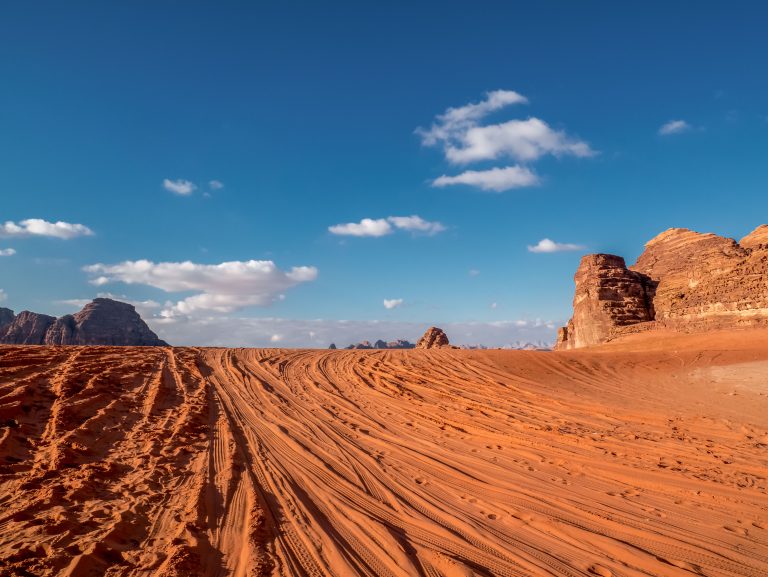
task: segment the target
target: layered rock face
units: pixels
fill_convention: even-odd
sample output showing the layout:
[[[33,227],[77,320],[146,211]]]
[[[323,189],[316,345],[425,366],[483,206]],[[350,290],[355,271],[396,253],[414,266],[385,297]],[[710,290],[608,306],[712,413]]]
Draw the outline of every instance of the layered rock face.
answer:
[[[576,348],[605,341],[611,336],[615,328],[653,320],[653,307],[652,303],[654,284],[647,276],[627,269],[623,257],[605,254],[594,254],[583,257],[575,277],[576,289],[574,299],[574,315],[566,327],[561,328],[558,337],[558,346],[562,343],[568,343],[567,348]]]
[[[768,226],[762,225],[739,242],[710,233],[704,234],[681,228],[668,229],[647,243],[645,250],[634,265],[627,269],[622,258],[611,255],[585,255],[575,276],[576,287],[573,318],[558,333],[557,349],[570,349],[599,344],[624,334],[663,327],[685,332],[701,331],[711,329],[768,324]]]
[[[25,311],[15,315],[8,309],[0,309],[0,344],[90,345],[137,346],[168,346],[145,324],[132,305],[104,298],[97,298],[87,305],[79,312],[73,315],[66,315],[58,319],[51,316]]]
[[[450,347],[448,337],[442,329],[435,327],[430,327],[416,344],[416,348],[430,349],[431,348]]]

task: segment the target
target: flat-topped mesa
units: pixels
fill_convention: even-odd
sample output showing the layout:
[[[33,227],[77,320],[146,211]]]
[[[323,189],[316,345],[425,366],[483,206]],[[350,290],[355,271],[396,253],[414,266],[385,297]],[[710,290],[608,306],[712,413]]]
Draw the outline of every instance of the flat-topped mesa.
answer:
[[[447,336],[442,329],[433,326],[428,329],[416,344],[416,348],[430,349],[432,348],[451,347]]]
[[[647,243],[644,251],[633,266],[627,268],[622,258],[611,255],[588,255],[583,258],[575,277],[576,284],[573,318],[558,333],[557,349],[570,349],[599,344],[628,333],[664,327],[683,332],[691,332],[723,328],[768,324],[768,226],[762,225],[739,242],[710,233],[703,234],[682,228],[668,229]]]
[[[557,348],[564,349],[577,348],[601,343],[608,339],[615,328],[648,321],[654,318],[651,301],[655,284],[646,276],[628,269],[622,257],[608,254],[592,254],[583,257],[574,278],[576,286],[573,304],[574,314],[568,325],[559,330]]]

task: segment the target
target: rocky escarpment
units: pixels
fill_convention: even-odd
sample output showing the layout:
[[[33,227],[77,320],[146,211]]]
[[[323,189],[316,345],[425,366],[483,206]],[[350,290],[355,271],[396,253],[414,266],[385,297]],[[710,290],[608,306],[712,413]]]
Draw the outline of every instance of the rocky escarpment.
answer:
[[[97,298],[87,305],[78,313],[57,318],[47,315],[24,311],[16,315],[9,309],[0,309],[0,344],[88,345],[139,346],[168,346],[145,324],[132,305],[106,298]]]
[[[421,348],[425,349],[446,347],[450,347],[448,337],[442,329],[435,327],[430,327],[421,338],[417,341],[416,348]]]
[[[570,349],[599,344],[628,333],[660,328],[689,332],[723,328],[768,324],[768,226],[762,225],[738,242],[710,233],[700,233],[681,228],[668,229],[647,243],[644,251],[633,266],[626,267],[623,258],[612,255],[588,255],[583,258],[575,276],[574,317],[558,333],[557,349]]]

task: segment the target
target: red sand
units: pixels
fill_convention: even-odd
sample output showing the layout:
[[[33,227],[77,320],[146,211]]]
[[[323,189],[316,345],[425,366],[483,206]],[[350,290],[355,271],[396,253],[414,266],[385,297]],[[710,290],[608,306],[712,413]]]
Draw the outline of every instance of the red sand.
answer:
[[[0,576],[382,575],[461,576],[472,575],[767,576],[768,563],[768,330],[689,335],[643,334],[591,350],[557,353],[502,351],[324,351],[62,347],[0,347]]]

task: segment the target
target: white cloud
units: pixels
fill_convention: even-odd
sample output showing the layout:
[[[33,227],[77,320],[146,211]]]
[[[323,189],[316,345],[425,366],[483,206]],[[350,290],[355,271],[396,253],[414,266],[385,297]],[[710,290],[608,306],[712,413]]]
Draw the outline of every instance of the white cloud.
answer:
[[[584,250],[586,248],[582,245],[567,243],[561,243],[555,242],[547,238],[544,238],[535,245],[528,245],[528,251],[534,253],[550,253],[568,251]]]
[[[403,299],[384,299],[383,302],[384,307],[389,310],[399,307],[404,303]]]
[[[214,180],[210,180],[208,184],[210,189],[213,190],[219,190],[224,188],[224,184],[220,181],[215,179]]]
[[[521,162],[534,161],[547,154],[558,156],[571,155],[579,157],[592,157],[595,153],[586,142],[568,137],[564,132],[554,130],[545,122],[537,118],[530,118],[526,120],[512,120],[501,124],[471,127],[459,137],[456,143],[447,145],[445,151],[447,159],[452,163],[459,164],[496,159],[502,157],[510,157]]]
[[[304,347],[327,348],[332,341],[341,347],[364,340],[374,341],[380,339],[387,341],[403,338],[415,343],[428,327],[434,325],[443,328],[453,344],[483,344],[489,346],[503,346],[517,343],[538,342],[553,343],[557,326],[563,322],[537,320],[510,320],[490,322],[444,323],[436,319],[428,319],[424,322],[377,320],[358,321],[342,320],[261,318],[228,316],[178,317],[157,317],[145,319],[159,336],[173,345],[245,347],[265,347],[274,346],[273,336],[279,336],[281,347]]]
[[[0,256],[12,256],[16,254],[16,250],[12,248],[8,248],[6,249],[0,249]]]
[[[659,135],[669,135],[676,134],[688,131],[692,128],[686,121],[682,120],[671,120],[660,127],[658,131]]]
[[[35,218],[23,220],[18,223],[7,221],[0,226],[0,237],[30,237],[37,236],[50,237],[68,240],[77,237],[94,235],[93,231],[85,225],[60,221],[53,223],[42,219]]]
[[[281,341],[283,339],[282,335],[277,334],[273,334],[270,338],[270,342],[274,342],[273,343]]]
[[[470,269],[468,272],[469,276],[474,277],[479,275],[480,273],[481,272],[477,269]]]
[[[535,117],[511,120],[501,123],[481,125],[481,121],[490,113],[510,105],[529,102],[525,97],[513,91],[501,90],[487,93],[485,101],[449,109],[438,117],[429,129],[420,128],[416,130],[425,146],[441,146],[448,162],[460,165],[476,162],[498,160],[508,158],[522,164],[531,163],[546,155],[588,157],[597,154],[587,142],[570,136],[563,131],[551,128],[545,121]],[[489,190],[501,191],[513,188],[536,185],[539,181],[535,174],[524,166],[512,166],[505,168],[496,167],[490,170],[468,171],[456,176],[442,176],[433,181],[433,186],[445,186],[453,184],[467,184]]]
[[[491,309],[496,309],[498,307],[498,303],[496,302],[492,302],[490,306]]]
[[[281,300],[283,291],[304,282],[313,281],[317,276],[317,269],[313,267],[294,267],[289,271],[283,271],[277,268],[273,261],[234,261],[211,265],[194,263],[189,261],[156,263],[146,260],[123,262],[115,265],[97,264],[84,267],[85,271],[93,276],[91,283],[98,286],[114,282],[147,285],[170,293],[192,291],[198,293],[173,303],[167,302],[161,314],[166,317],[197,314],[201,311],[211,311],[219,313],[228,313],[250,306],[267,306],[277,300]]]
[[[364,218],[358,223],[347,223],[330,226],[328,229],[332,234],[363,237],[381,237],[392,233],[396,229],[431,235],[447,230],[443,223],[427,221],[417,215],[409,216],[393,216],[378,219]]]
[[[455,138],[467,129],[492,112],[513,104],[523,104],[528,102],[527,98],[514,91],[504,90],[497,90],[486,93],[486,99],[478,103],[474,103],[455,108],[448,108],[444,114],[438,116],[436,122],[428,129],[417,128],[416,132],[421,136],[423,145],[432,146],[438,143],[449,141]]]
[[[349,223],[330,226],[328,229],[332,234],[365,237],[379,237],[392,233],[392,227],[386,219],[378,219],[364,218],[358,223]]]
[[[437,187],[442,187],[460,184],[474,186],[484,190],[500,192],[510,189],[538,185],[539,181],[538,176],[532,171],[526,167],[516,165],[503,168],[495,168],[479,171],[469,170],[455,176],[442,175],[433,181],[432,186]]]
[[[0,302],[3,302],[7,300],[7,293],[2,289],[0,289]]]
[[[427,221],[416,215],[404,216],[399,217],[395,216],[389,217],[386,219],[396,228],[407,231],[424,233],[430,235],[445,231],[446,227],[441,223],[436,221],[434,222]]]
[[[192,194],[197,188],[195,184],[190,181],[182,179],[172,180],[166,178],[163,181],[163,187],[168,191],[179,195],[186,196]]]

